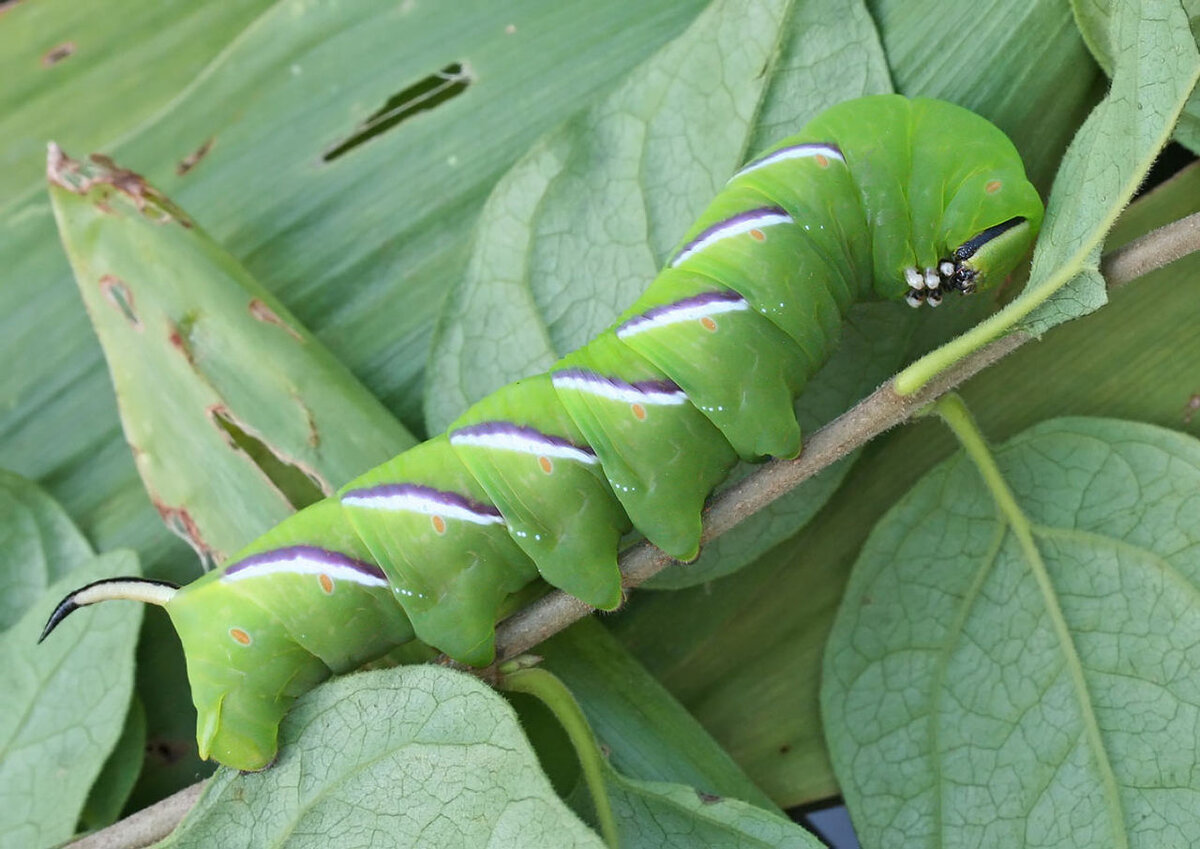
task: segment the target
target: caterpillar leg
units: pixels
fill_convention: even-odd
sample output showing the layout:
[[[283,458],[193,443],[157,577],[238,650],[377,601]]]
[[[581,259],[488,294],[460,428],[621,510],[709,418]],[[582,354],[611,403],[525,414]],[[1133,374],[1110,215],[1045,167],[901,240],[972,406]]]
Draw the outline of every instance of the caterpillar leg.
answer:
[[[709,492],[724,479],[736,461],[736,454],[718,430],[689,401],[685,393],[660,370],[620,342],[612,331],[607,331],[591,343],[561,361],[550,372],[556,394],[597,455],[616,495],[636,528],[654,544],[678,560],[692,560],[698,555],[701,529],[700,511]]]
[[[548,376],[544,374],[506,386],[471,407],[449,429],[449,442],[503,515],[509,533],[549,583],[600,609],[612,609],[621,602],[621,579],[616,557],[620,538],[632,525],[613,493],[596,454],[559,401]]]
[[[443,435],[412,448],[351,482],[338,493],[343,508],[357,533],[386,572],[396,599],[407,613],[419,638],[463,662],[482,667],[492,662],[495,652],[494,622],[503,601],[537,577],[537,569],[510,536],[501,513]]]
[[[742,459],[755,460],[767,456],[793,457],[800,452],[801,436],[793,400],[817,365],[785,333],[755,311],[744,297],[706,277],[677,268],[664,272],[615,329],[616,338],[657,366],[686,393],[691,401],[721,432]]]

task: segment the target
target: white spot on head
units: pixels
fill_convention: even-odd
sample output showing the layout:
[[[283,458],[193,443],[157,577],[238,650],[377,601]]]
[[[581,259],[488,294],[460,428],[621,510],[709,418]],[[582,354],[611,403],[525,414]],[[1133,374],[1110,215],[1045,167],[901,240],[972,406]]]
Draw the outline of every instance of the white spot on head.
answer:
[[[924,300],[915,290],[906,295],[905,300],[910,307],[916,308],[920,307]]]
[[[920,290],[924,288],[924,280],[920,272],[914,268],[905,268],[904,273],[906,282],[911,289]]]
[[[942,277],[949,278],[953,275],[955,269],[953,263],[944,260],[939,266],[939,271]]]
[[[940,283],[940,279],[938,274],[934,268],[927,268],[924,273],[924,282],[927,289],[935,289],[939,287]]]
[[[942,295],[939,289],[930,292],[927,298],[927,303],[934,308],[938,307],[942,301]]]

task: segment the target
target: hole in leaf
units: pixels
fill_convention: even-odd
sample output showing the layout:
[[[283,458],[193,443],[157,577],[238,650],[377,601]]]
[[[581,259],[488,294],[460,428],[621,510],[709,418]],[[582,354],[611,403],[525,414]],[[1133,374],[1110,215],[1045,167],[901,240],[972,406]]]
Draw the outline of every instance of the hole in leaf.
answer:
[[[114,275],[106,274],[99,279],[99,285],[105,298],[117,308],[134,328],[140,330],[142,326],[134,308],[134,298],[126,283]]]
[[[463,93],[473,81],[469,68],[464,61],[450,64],[389,98],[381,108],[374,113],[349,136],[326,150],[322,157],[323,161],[333,161],[347,152],[422,112],[429,111]]]
[[[73,54],[77,50],[75,42],[67,41],[52,48],[42,55],[41,62],[42,67],[47,68],[52,67]]]
[[[243,450],[270,481],[296,509],[301,509],[324,498],[325,494],[317,481],[301,467],[280,457],[263,441],[244,430],[224,408],[216,408],[209,410],[213,420],[225,433],[233,445]]]

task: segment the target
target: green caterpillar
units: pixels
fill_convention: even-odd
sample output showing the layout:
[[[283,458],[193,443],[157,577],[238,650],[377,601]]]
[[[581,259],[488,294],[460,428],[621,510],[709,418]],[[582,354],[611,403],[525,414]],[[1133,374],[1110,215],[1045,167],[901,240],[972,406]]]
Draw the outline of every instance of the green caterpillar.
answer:
[[[898,299],[936,306],[946,292],[970,293],[1001,281],[1028,252],[1041,222],[1043,207],[1010,140],[986,120],[951,104],[886,95],[855,100],[830,109],[738,171],[706,210],[645,294],[606,331],[543,374],[510,384],[472,406],[447,431],[351,481],[337,494],[298,513],[249,545],[220,570],[183,587],[136,579],[105,580],[70,593],[52,614],[42,638],[77,607],[113,598],[135,599],[165,606],[184,645],[198,724],[200,754],[245,771],[263,768],[276,756],[278,724],[292,701],[330,675],[346,672],[414,638],[469,664],[486,665],[494,659],[494,622],[508,599],[538,577],[596,607],[610,610],[622,601],[618,543],[632,528],[679,561],[698,556],[703,502],[739,458],[794,457],[802,445],[793,400],[831,352],[847,309],[860,299]]]

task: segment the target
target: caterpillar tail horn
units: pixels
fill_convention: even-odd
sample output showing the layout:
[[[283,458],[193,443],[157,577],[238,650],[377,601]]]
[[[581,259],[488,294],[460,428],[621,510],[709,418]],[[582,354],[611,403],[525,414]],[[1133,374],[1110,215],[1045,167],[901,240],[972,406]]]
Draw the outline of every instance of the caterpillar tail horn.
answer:
[[[62,621],[79,608],[100,602],[112,600],[130,600],[164,606],[172,599],[179,588],[176,584],[131,577],[118,577],[94,582],[71,592],[59,603],[49,618],[38,640],[40,644]]]

